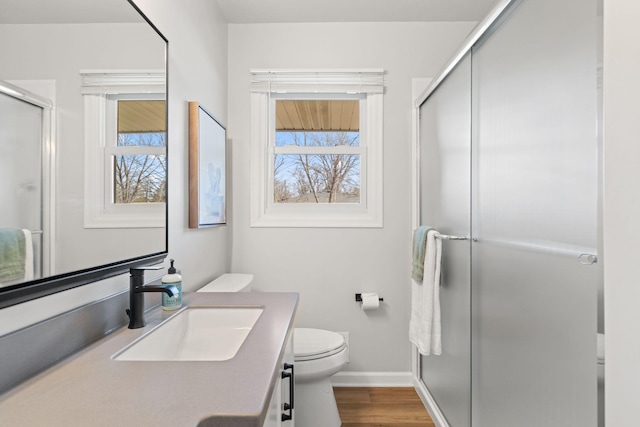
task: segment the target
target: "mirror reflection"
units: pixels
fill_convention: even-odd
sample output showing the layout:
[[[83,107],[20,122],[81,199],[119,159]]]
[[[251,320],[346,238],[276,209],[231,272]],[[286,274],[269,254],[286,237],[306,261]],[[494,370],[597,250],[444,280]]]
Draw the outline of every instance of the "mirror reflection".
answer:
[[[166,42],[127,0],[0,0],[0,181],[0,288],[166,251],[166,67],[165,62]]]

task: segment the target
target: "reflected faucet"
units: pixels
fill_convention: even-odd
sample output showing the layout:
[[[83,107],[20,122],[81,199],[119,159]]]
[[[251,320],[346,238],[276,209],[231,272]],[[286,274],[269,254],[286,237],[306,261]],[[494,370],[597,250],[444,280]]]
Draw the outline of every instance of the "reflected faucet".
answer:
[[[144,267],[136,267],[130,269],[130,308],[125,311],[129,317],[129,329],[135,329],[145,327],[144,312],[145,307],[144,298],[144,292],[163,292],[172,297],[177,296],[179,292],[175,285],[144,285],[144,270],[159,270],[163,266],[148,266]]]

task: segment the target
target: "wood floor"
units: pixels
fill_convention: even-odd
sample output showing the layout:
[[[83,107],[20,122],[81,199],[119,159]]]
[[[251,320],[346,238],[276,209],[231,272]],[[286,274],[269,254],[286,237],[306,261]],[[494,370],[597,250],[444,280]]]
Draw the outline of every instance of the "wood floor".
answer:
[[[354,388],[348,387],[335,387],[334,391],[339,411],[342,421],[342,427],[381,427],[385,426],[400,427],[414,427],[418,426],[425,427],[436,427],[416,392],[412,387],[375,387],[371,388],[359,387]]]

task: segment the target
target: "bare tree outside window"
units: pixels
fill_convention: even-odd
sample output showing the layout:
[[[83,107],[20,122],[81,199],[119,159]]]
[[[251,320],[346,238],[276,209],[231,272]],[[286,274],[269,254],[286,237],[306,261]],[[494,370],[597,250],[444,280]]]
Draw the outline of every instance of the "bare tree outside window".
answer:
[[[166,156],[151,154],[122,154],[113,156],[114,178],[114,203],[120,204],[135,203],[166,203],[166,181],[167,171]],[[118,147],[162,147],[166,146],[165,132],[157,133],[118,133]]]
[[[360,155],[339,153],[333,154],[301,154],[277,154],[274,158],[274,202],[279,203],[360,203]],[[276,132],[276,146],[323,147],[357,147],[359,143],[359,132],[345,131],[331,132]]]

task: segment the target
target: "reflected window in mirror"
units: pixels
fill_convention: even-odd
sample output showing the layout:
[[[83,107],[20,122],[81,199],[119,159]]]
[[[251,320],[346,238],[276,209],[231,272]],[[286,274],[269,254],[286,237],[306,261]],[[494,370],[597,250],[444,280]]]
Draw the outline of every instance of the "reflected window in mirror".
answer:
[[[166,207],[166,111],[164,73],[139,72],[94,72],[82,71],[85,115],[85,228],[143,228],[164,227]]]
[[[106,170],[105,182],[110,183],[105,202],[117,205],[127,204],[152,203],[164,204],[166,200],[166,180],[167,176],[166,153],[166,106],[162,95],[153,97],[149,95],[110,96],[107,123],[109,129],[116,129],[116,139],[109,138],[106,151],[110,165]]]

